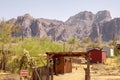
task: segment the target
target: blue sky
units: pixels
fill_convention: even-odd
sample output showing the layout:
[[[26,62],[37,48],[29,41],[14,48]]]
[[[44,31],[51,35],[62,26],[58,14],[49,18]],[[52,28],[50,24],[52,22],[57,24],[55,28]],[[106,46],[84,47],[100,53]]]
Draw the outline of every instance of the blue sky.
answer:
[[[36,18],[42,18],[55,19],[65,21],[71,16],[72,16],[82,11],[90,11],[94,13],[98,12],[96,11],[104,10],[108,10],[110,11],[113,18],[118,17],[120,17],[120,0],[0,0],[0,18],[3,18],[7,20],[13,18],[17,18],[17,16],[20,16],[26,14],[24,13],[29,13],[31,15]]]

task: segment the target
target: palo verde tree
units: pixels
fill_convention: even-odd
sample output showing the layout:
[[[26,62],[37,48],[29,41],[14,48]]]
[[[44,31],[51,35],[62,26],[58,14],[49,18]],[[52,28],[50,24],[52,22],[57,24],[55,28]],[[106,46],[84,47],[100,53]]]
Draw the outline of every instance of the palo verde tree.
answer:
[[[22,42],[18,43],[20,44],[12,47],[12,51],[14,51],[16,56],[17,56],[18,62],[20,62],[16,64],[19,65],[15,68],[23,69],[31,69],[31,67],[36,66],[42,66],[46,65],[46,56],[45,56],[46,54],[44,53],[49,52],[59,52],[63,50],[63,49],[62,45],[59,44],[55,42],[53,42],[47,38],[40,38],[42,39],[36,38],[28,38],[26,39]],[[26,53],[24,53],[24,50],[28,52]],[[17,70],[19,69],[15,69]]]
[[[8,23],[4,20],[3,20],[1,21],[0,22],[0,70],[6,71],[6,69],[7,65],[6,67],[9,57],[10,59],[11,54],[10,54],[11,40],[11,36],[14,31],[15,33],[15,28],[14,30],[15,25],[12,25]]]
[[[69,38],[67,41],[68,44],[70,44],[69,51],[73,51],[75,49],[76,45],[78,45],[79,42],[77,38],[71,37],[73,38]]]
[[[6,23],[7,22],[3,20],[3,21],[0,22],[0,46],[1,44],[0,49],[1,54],[0,55],[1,55],[0,62],[1,60],[0,65],[0,69],[5,71],[6,70],[6,66],[7,60],[8,59],[7,56],[8,53],[6,52],[10,51],[6,48],[8,48],[8,45],[6,45],[10,42],[11,32],[11,28],[12,26]]]

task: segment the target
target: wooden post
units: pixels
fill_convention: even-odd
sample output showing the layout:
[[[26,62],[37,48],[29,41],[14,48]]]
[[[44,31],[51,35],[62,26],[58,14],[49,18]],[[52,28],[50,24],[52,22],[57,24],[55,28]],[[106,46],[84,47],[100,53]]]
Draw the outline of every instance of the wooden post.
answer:
[[[90,53],[88,53],[87,58],[87,64],[86,77],[87,79],[85,80],[90,80]]]
[[[63,52],[65,52],[65,41],[63,44]]]
[[[51,80],[53,80],[53,59],[51,59],[50,63],[51,75]]]
[[[49,78],[49,55],[47,55],[47,76],[48,78],[45,80],[51,80]]]

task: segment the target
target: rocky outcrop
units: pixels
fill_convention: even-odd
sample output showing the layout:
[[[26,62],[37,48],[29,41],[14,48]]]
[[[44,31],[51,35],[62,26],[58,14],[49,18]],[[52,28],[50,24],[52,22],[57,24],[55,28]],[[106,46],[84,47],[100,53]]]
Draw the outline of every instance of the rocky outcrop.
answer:
[[[102,37],[103,41],[107,41],[111,40],[115,38],[116,39],[120,39],[120,18],[116,18],[112,20],[103,24],[101,27],[102,27]]]
[[[98,23],[102,23],[108,21],[110,21],[112,19],[109,11],[105,10],[104,11],[100,11],[96,13],[94,22]]]
[[[92,12],[84,11],[85,12],[81,12],[69,18],[65,23],[65,27],[66,33],[64,34],[69,34],[69,37],[73,36],[74,38],[74,36],[79,39],[83,39],[81,38],[86,37],[90,35],[90,32],[92,27],[91,26],[94,20],[95,16]]]

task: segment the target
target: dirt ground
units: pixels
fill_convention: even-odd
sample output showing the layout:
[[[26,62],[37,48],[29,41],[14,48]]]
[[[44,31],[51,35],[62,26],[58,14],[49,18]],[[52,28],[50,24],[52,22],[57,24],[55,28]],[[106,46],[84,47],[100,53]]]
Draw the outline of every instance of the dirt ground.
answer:
[[[96,65],[91,65],[91,70],[90,74],[91,76],[91,80],[120,80],[120,73],[119,75],[120,71],[119,73],[120,69],[112,67],[109,67],[105,65],[106,66],[99,64],[94,64]],[[58,75],[54,75],[54,80],[85,80],[85,73],[84,68],[87,66],[83,65],[80,65],[79,67],[79,64],[77,69],[75,68],[72,69],[72,73],[67,73]]]
[[[54,79],[55,80],[85,80],[84,76],[85,78],[85,75],[84,70],[79,68],[77,70],[74,68],[73,70],[72,68],[72,73],[68,73],[62,74],[56,76],[55,74]]]
[[[116,67],[117,66],[112,66],[100,64],[94,64],[90,66],[90,72],[91,80],[120,80],[120,66]],[[86,68],[86,65],[84,64],[78,64],[80,65],[73,64],[72,73],[68,73],[56,75],[54,75],[54,80],[85,80],[85,73],[84,68]],[[4,74],[0,73],[0,80],[17,80],[21,79],[19,77],[19,75],[15,74],[17,75],[13,74],[15,75],[9,74]],[[9,79],[8,78],[9,76]]]
[[[20,76],[18,74],[14,74],[4,73],[0,73],[0,80],[20,80]]]

